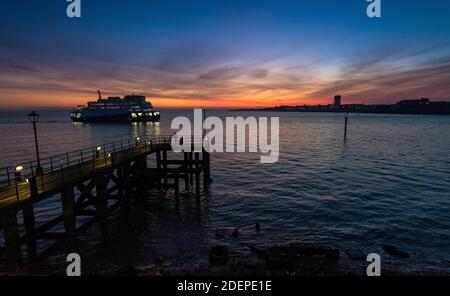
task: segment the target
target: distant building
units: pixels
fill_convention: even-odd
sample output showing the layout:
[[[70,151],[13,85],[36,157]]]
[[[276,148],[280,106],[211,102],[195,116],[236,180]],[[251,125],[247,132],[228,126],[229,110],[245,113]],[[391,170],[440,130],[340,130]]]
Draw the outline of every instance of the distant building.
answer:
[[[404,100],[397,102],[397,105],[406,106],[411,106],[428,105],[430,102],[430,100],[426,98],[421,98],[423,99]]]
[[[340,107],[341,105],[341,95],[338,95],[334,96],[334,107]]]

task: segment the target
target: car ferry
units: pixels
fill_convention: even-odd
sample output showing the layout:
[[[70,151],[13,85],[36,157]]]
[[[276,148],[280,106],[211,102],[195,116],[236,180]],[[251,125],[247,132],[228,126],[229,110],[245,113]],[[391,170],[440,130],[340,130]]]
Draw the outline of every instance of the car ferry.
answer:
[[[140,95],[127,95],[123,98],[119,97],[114,97],[102,98],[100,90],[98,92],[99,98],[95,101],[91,101],[84,105],[79,106],[70,113],[72,121],[77,122],[138,122],[159,121],[160,117],[160,112],[153,109],[152,103],[146,101],[146,96]]]

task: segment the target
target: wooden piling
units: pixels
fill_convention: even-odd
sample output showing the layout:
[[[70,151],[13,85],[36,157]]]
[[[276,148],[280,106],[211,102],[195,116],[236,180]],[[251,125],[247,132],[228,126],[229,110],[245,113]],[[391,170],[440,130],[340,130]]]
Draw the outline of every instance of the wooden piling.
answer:
[[[38,189],[37,185],[36,176],[29,179],[31,199],[29,200],[24,204],[23,211],[24,224],[26,233],[27,249],[27,255],[30,263],[33,263],[36,257],[37,253],[36,235],[35,224],[35,217],[34,212],[33,203],[32,199],[37,197],[38,193]]]
[[[347,138],[347,133],[348,119],[348,115],[346,115],[345,117],[345,121],[344,136],[344,140],[348,139]]]
[[[23,209],[23,213],[24,223],[26,233],[27,251],[27,256],[31,264],[32,263],[33,263],[36,257],[37,253],[36,235],[35,230],[35,216],[34,214],[33,203],[29,201],[24,205]]]
[[[124,166],[120,166],[116,168],[117,176],[117,192],[118,200],[123,203],[124,191],[124,175],[123,177]]]
[[[199,198],[200,198],[200,171],[199,164],[200,160],[199,153],[197,152],[195,152],[195,189],[196,197]]]
[[[21,247],[20,244],[19,230],[17,221],[17,217],[15,209],[8,210],[10,211],[2,213],[3,227],[5,243],[6,267],[9,272],[16,272],[20,269],[20,265],[22,261]]]
[[[189,173],[189,153],[185,152],[184,153],[184,165],[183,163],[184,169],[184,174],[185,190],[188,191],[190,190]]]
[[[76,227],[75,199],[74,194],[74,188],[71,184],[64,187],[61,193],[61,197],[63,214],[64,225],[68,242],[71,243],[73,238],[75,237]]]
[[[157,149],[159,150],[156,150],[156,166],[159,172],[160,169],[161,171],[161,149]],[[159,179],[158,181],[160,184],[161,180],[161,179]]]
[[[147,189],[146,170],[146,158],[140,158],[136,160],[134,169],[136,181],[136,188],[138,193],[139,193],[138,197],[142,197]]]
[[[207,190],[209,188],[210,180],[211,180],[210,175],[210,153],[203,149],[202,158],[202,163],[203,177],[203,181],[205,190]]]
[[[156,165],[158,169],[161,169],[161,150],[157,150],[156,153]]]
[[[166,172],[167,170],[167,149],[165,148],[164,147],[162,151],[163,157],[163,167]],[[164,184],[167,184],[167,176],[165,173],[164,178]]]
[[[96,186],[96,200],[95,205],[97,213],[97,218],[100,223],[100,227],[104,236],[107,237],[107,218],[106,214],[108,202],[107,196],[108,197],[107,189],[106,176],[102,173],[95,176]]]
[[[75,205],[74,186],[67,184],[61,192],[61,197],[63,216],[63,222],[65,230],[65,242],[66,252],[69,253],[73,252],[74,245],[74,241],[76,237],[76,218]]]
[[[175,189],[174,187],[175,192],[175,196],[177,200],[179,197],[179,175],[177,172],[174,177],[174,183]]]
[[[191,185],[193,185],[193,153],[192,151],[188,153],[188,155],[189,161],[188,159],[189,167],[189,180]]]

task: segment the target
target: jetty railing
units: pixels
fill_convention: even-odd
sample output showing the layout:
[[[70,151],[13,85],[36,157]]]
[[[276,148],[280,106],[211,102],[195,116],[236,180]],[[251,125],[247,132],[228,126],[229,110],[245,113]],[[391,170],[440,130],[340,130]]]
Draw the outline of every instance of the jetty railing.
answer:
[[[80,149],[65,153],[55,155],[41,159],[39,169],[36,160],[2,168],[0,168],[0,196],[3,190],[10,190],[15,188],[15,194],[19,201],[21,192],[24,188],[33,188],[33,184],[27,184],[30,182],[38,182],[36,189],[38,184],[43,191],[45,186],[51,186],[51,182],[63,182],[68,180],[75,175],[79,178],[84,173],[88,173],[95,169],[110,165],[122,158],[127,158],[132,157],[133,152],[138,155],[142,152],[150,151],[154,145],[170,144],[172,135],[161,135],[156,137],[154,136],[123,139],[119,141],[107,143]]]

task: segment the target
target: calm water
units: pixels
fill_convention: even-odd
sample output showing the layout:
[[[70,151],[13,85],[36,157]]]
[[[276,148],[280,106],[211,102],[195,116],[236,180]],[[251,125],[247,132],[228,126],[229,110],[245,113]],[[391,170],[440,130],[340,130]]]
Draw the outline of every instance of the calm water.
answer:
[[[399,270],[416,272],[431,270],[450,272],[450,117],[401,115],[351,115],[349,123],[349,140],[343,143],[343,114],[225,112],[209,110],[207,115],[230,116],[280,116],[280,158],[277,164],[259,164],[259,154],[240,153],[212,154],[212,174],[214,182],[209,193],[204,195],[199,205],[192,195],[184,194],[179,202],[175,202],[171,191],[166,195],[151,195],[141,204],[133,209],[133,215],[127,216],[119,211],[111,219],[111,243],[101,253],[105,260],[145,267],[151,264],[155,256],[161,256],[171,263],[185,261],[205,262],[210,245],[226,242],[235,254],[246,254],[248,245],[270,245],[295,241],[316,243],[338,247],[342,251],[348,250],[366,253],[376,252],[381,254],[384,263]],[[41,111],[41,120],[38,125],[42,157],[124,138],[170,132],[170,120],[177,115],[192,115],[192,110],[163,110],[161,124],[131,125],[72,124],[69,120],[68,111]],[[33,158],[32,130],[24,112],[0,112],[1,167]],[[40,222],[61,210],[56,200],[41,202],[37,217]],[[411,254],[412,258],[399,260],[384,253],[383,244],[391,244]],[[100,232],[94,227],[80,239],[81,244],[95,247],[100,238]],[[216,236],[216,228],[239,227],[242,234],[237,238],[221,238]],[[256,234],[252,228],[257,221],[262,224],[262,233]],[[344,254],[342,262],[344,269],[347,262]]]

